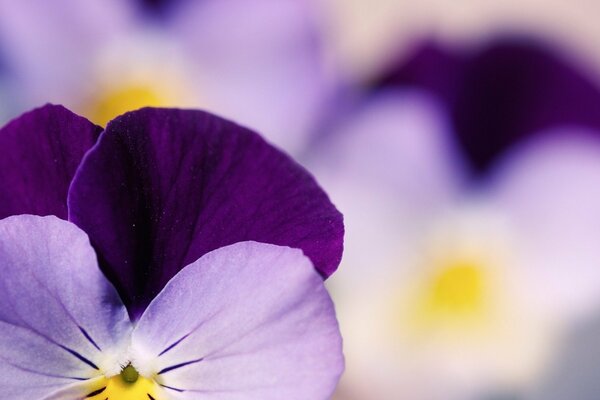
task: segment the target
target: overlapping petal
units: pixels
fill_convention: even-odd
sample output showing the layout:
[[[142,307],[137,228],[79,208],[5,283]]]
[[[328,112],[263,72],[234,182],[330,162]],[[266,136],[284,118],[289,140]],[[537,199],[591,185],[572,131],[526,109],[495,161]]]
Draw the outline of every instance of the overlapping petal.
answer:
[[[61,106],[47,105],[22,115],[5,126],[0,131],[0,146],[2,153],[0,160],[0,218],[18,214],[55,215],[66,220],[67,214],[67,194],[70,183],[84,155],[95,143],[101,129],[85,119],[74,114]]]
[[[88,153],[73,182],[69,196],[69,218],[87,232],[99,254],[101,264],[108,276],[115,284],[132,315],[138,315],[169,280],[181,269],[211,250],[240,241],[252,240],[301,248],[321,274],[326,277],[335,270],[341,257],[343,232],[342,217],[310,175],[288,157],[269,145],[255,133],[227,121],[200,111],[153,109],[141,109],[113,120],[102,135],[96,147]]]
[[[189,399],[329,399],[343,368],[340,336],[331,301],[325,289],[321,278],[315,271],[310,261],[300,250],[253,242],[242,242],[210,252],[178,273],[150,305],[140,319],[132,337],[134,359],[133,364],[143,375],[157,373],[157,379],[174,398]]]
[[[116,291],[99,270],[94,252],[85,233],[72,224],[52,216],[44,217],[22,215],[8,218],[0,221],[0,328],[0,397],[4,399],[21,400],[44,398],[65,398],[55,394],[67,391],[81,398],[89,393],[90,379],[98,375],[103,368],[112,364],[119,355],[112,352],[120,347],[120,340],[128,338],[131,325],[125,308],[121,302]]]

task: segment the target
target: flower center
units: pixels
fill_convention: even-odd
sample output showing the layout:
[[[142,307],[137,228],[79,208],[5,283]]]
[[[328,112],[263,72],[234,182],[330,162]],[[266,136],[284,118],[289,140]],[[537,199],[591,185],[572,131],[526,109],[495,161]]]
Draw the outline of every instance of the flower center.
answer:
[[[152,106],[156,107],[169,105],[171,96],[163,90],[151,85],[140,83],[132,83],[121,86],[107,89],[92,100],[88,106],[85,114],[95,123],[104,126],[115,117],[129,111],[148,106]]]
[[[511,237],[511,229],[503,215],[491,209],[470,206],[440,216],[423,235],[419,251],[410,261],[414,269],[400,290],[400,304],[394,312],[404,334],[411,338],[424,339],[435,338],[435,340],[449,338],[463,340],[467,334],[473,338],[488,337],[501,328],[501,321],[511,301],[507,294],[514,289],[512,281],[505,273],[506,267],[511,265],[514,246]]]
[[[129,365],[117,375],[103,380],[97,389],[93,390],[86,398],[92,400],[159,400],[156,395],[157,389],[157,384],[152,380],[139,375],[138,371],[133,366]]]
[[[424,285],[419,307],[419,311],[424,319],[454,318],[465,318],[477,316],[485,309],[485,267],[472,262],[459,261],[450,264],[435,272]]]

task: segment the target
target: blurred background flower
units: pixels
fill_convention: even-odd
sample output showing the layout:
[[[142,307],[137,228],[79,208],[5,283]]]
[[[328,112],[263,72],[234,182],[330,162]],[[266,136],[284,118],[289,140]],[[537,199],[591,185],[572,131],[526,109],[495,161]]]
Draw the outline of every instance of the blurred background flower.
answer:
[[[4,107],[12,117],[43,102],[61,103],[102,125],[125,111],[148,105],[206,108],[257,128],[274,142],[293,152],[301,149],[330,91],[330,74],[321,56],[322,52],[314,8],[309,2],[289,0],[231,0],[151,2],[110,0],[60,0],[52,3],[34,0],[20,2],[0,1],[0,47],[6,67],[4,76],[11,94]]]
[[[600,168],[600,26],[597,22],[598,4],[585,0],[566,3],[558,0],[428,1],[416,3],[403,0],[99,0],[19,1],[0,0],[0,118],[5,120],[43,102],[62,103],[102,125],[124,111],[148,105],[204,108],[262,132],[274,143],[296,156],[316,175],[346,218],[347,244],[341,270],[329,284],[336,304],[345,341],[348,368],[334,400],[454,400],[597,398],[600,394],[589,372],[600,358],[579,342],[592,345],[600,307]]]

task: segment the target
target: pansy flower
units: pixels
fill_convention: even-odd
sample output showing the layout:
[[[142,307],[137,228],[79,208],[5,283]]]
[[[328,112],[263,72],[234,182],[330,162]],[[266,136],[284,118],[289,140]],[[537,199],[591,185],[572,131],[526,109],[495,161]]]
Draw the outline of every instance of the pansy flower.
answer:
[[[134,0],[60,0],[52,2],[26,0],[22,2],[0,2],[0,57],[4,62],[11,102],[7,104],[14,116],[43,102],[60,103],[103,126],[118,114],[145,106],[164,107],[199,107],[212,110],[256,129],[276,144],[291,152],[301,151],[308,139],[308,133],[327,99],[331,84],[331,78],[322,56],[316,17],[310,1],[280,0],[185,0],[165,2],[159,16],[148,12],[142,1]]]
[[[0,216],[0,365],[0,398],[18,400],[49,399],[138,400],[197,399],[326,399],[331,395],[343,367],[340,335],[332,304],[322,281],[336,269],[341,256],[343,228],[341,216],[312,177],[300,166],[248,129],[201,111],[146,108],[120,116],[103,129],[59,106],[48,105],[18,117],[0,130],[0,142],[5,154],[0,160]]]
[[[598,102],[586,103],[600,95],[593,85],[555,58],[553,63],[530,62],[538,69],[527,76],[549,79],[548,85],[513,86],[507,81],[496,91],[488,85],[489,92],[477,92],[478,84],[463,93],[459,84],[447,88],[449,98],[485,95],[486,105],[473,101],[470,117],[464,110],[464,122],[477,122],[484,108],[492,116],[501,113],[505,126],[515,126],[519,139],[488,152],[486,137],[495,144],[506,141],[502,131],[475,129],[471,132],[484,151],[475,153],[456,137],[467,138],[454,116],[454,104],[417,85],[382,87],[361,99],[334,126],[330,135],[321,141],[311,168],[344,209],[348,233],[343,274],[330,281],[343,332],[348,365],[337,399],[441,399],[510,398],[536,380],[562,331],[577,319],[586,317],[600,306],[600,254],[597,243],[600,232],[600,137],[597,132],[564,113],[578,108],[582,114],[597,107]],[[554,87],[561,87],[558,72],[569,71],[569,79],[587,83],[588,96],[562,108]],[[495,77],[507,73],[506,64],[489,64],[475,76]],[[504,115],[503,99],[532,100]],[[535,60],[539,51],[523,52]],[[462,79],[477,80],[466,72]],[[522,127],[540,128],[531,132]]]

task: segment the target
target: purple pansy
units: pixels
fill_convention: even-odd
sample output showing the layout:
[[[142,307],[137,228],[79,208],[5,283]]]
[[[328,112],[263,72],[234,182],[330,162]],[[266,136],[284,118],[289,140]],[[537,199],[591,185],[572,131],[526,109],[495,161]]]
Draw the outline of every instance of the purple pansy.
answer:
[[[248,129],[201,111],[146,108],[126,114],[110,122],[105,130],[59,106],[48,105],[21,116],[0,130],[0,140],[6,152],[0,163],[0,171],[4,184],[0,190],[0,289],[0,397],[18,400],[78,398],[103,399],[325,399],[331,395],[343,368],[341,339],[332,303],[322,281],[336,269],[341,257],[343,230],[342,217],[307,171]]]

